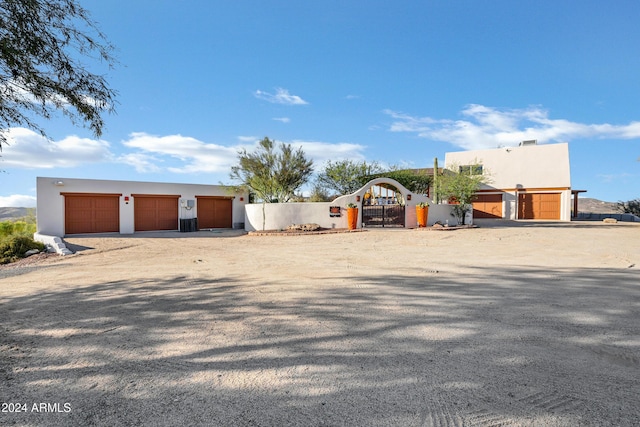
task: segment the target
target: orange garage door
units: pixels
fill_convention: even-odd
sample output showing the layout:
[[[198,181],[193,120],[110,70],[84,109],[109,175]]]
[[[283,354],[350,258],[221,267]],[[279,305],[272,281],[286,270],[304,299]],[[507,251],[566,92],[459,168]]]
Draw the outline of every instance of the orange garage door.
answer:
[[[477,195],[473,203],[473,218],[502,218],[502,194],[483,194]]]
[[[134,230],[136,231],[178,230],[178,203],[179,195],[157,195],[131,194],[134,198]]]
[[[197,196],[197,209],[198,227],[199,229],[222,228],[232,228],[232,205],[233,199],[228,197],[217,197]]]
[[[97,233],[112,232],[119,232],[119,200],[120,194],[78,194],[62,193],[65,198],[65,234]]]
[[[520,193],[518,197],[518,219],[542,219],[559,220],[560,218],[561,193]]]

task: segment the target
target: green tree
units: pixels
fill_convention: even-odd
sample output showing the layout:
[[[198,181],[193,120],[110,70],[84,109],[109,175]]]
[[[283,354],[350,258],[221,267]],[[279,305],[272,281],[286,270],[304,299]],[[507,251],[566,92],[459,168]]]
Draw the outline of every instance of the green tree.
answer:
[[[230,178],[240,182],[240,187],[245,188],[255,196],[250,199],[262,201],[263,221],[263,231],[266,223],[265,203],[289,202],[295,195],[295,191],[307,182],[313,171],[313,162],[307,159],[302,149],[293,150],[290,144],[280,144],[279,151],[276,150],[275,143],[266,136],[259,144],[257,149],[253,152],[249,152],[245,149],[238,152],[239,163],[231,168]]]
[[[406,169],[399,169],[394,166],[391,170],[375,174],[367,177],[367,181],[374,178],[383,177],[390,178],[395,180],[413,193],[423,194],[427,194],[428,190],[432,183],[432,177],[428,175],[423,171]]]
[[[327,202],[332,200],[331,196],[328,193],[326,189],[316,182],[313,186],[309,198],[309,202]]]
[[[617,203],[618,208],[620,212],[632,214],[638,216],[640,216],[640,199],[633,199],[635,200],[630,200],[626,202],[621,201]]]
[[[370,180],[372,175],[382,172],[382,168],[377,162],[367,163],[366,161],[356,162],[349,160],[334,161],[328,161],[323,170],[317,177],[317,183],[321,186],[340,195],[350,194],[358,190]]]
[[[1,0],[0,6],[0,149],[7,143],[5,131],[14,126],[26,126],[46,136],[44,129],[35,121],[34,115],[49,120],[56,111],[60,111],[75,125],[81,124],[91,129],[95,136],[101,136],[104,127],[103,112],[114,112],[116,92],[109,87],[103,76],[89,71],[81,59],[100,60],[110,67],[114,65],[113,47],[77,0]]]
[[[245,148],[238,153],[239,163],[231,168],[231,178],[240,182],[240,185],[256,195],[258,200],[265,203],[278,202],[282,203],[290,201],[298,189],[307,182],[313,171],[313,162],[307,159],[301,148],[294,150],[290,144],[280,144],[277,151],[274,141],[265,137],[254,152],[248,152]]]
[[[442,199],[454,200],[457,204],[453,206],[453,214],[457,219],[460,224],[464,225],[466,213],[470,210],[477,191],[483,183],[487,183],[489,180],[486,170],[484,174],[478,173],[479,168],[460,168],[457,166],[453,166],[454,171],[449,170],[445,170],[443,174],[438,177],[437,198]]]

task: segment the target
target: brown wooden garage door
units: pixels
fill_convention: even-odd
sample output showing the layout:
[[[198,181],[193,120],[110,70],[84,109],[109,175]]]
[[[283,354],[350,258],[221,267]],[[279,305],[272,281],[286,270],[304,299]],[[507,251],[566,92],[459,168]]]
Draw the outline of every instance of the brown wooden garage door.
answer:
[[[232,209],[233,199],[228,197],[217,197],[197,196],[197,209],[198,227],[199,229],[222,228],[232,228]]]
[[[99,233],[120,231],[119,213],[119,200],[120,194],[79,194],[61,193],[65,198],[65,234]]]
[[[178,230],[178,203],[179,195],[155,195],[133,194],[134,200],[134,230],[136,231]]]
[[[518,197],[518,219],[538,219],[559,220],[560,218],[561,193],[520,193]]]
[[[481,194],[476,196],[475,200],[473,202],[473,218],[502,218],[502,194]]]

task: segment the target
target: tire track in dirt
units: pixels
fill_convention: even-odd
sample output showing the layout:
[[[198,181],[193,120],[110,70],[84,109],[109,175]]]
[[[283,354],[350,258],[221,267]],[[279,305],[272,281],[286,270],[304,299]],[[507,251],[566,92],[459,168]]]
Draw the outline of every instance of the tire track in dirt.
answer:
[[[431,399],[426,403],[421,415],[420,425],[424,427],[463,427],[464,423],[451,401],[451,398],[448,393],[443,390],[435,388],[429,395]]]
[[[483,408],[473,412],[466,416],[465,415],[464,426],[499,427],[509,427],[522,425],[514,420],[492,412],[488,409]]]
[[[585,348],[596,355],[600,358],[610,363],[625,367],[636,368],[640,365],[640,357],[629,350],[620,347],[609,345],[599,345]]]
[[[516,401],[525,407],[531,407],[546,413],[558,415],[581,412],[581,409],[585,406],[585,402],[572,396],[562,394],[555,391],[550,392],[542,391],[536,391],[536,392],[520,398]]]
[[[564,394],[554,390],[550,391],[536,389],[524,395],[519,395],[509,392],[504,398],[496,400],[496,396],[500,392],[491,392],[485,388],[483,392],[473,397],[475,405],[479,405],[477,409],[465,415],[464,420],[464,426],[486,426],[501,427],[522,425],[522,417],[548,419],[553,419],[560,423],[562,419],[569,424],[577,422],[585,411],[587,402],[572,395]],[[486,402],[493,402],[491,405]]]

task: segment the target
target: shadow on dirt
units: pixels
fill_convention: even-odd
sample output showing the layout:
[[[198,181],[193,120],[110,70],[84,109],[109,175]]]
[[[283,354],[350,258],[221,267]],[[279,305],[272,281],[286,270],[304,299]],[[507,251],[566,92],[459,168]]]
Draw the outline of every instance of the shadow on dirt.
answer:
[[[638,270],[606,269],[537,269],[510,267],[498,271],[478,268],[474,274],[457,277],[436,272],[414,275],[386,275],[319,279],[302,298],[297,283],[247,283],[231,278],[210,280],[181,277],[99,283],[1,301],[0,393],[5,401],[70,403],[71,412],[1,414],[7,422],[59,425],[525,425],[637,425],[640,421],[637,392],[640,387],[639,343],[640,294]]]

